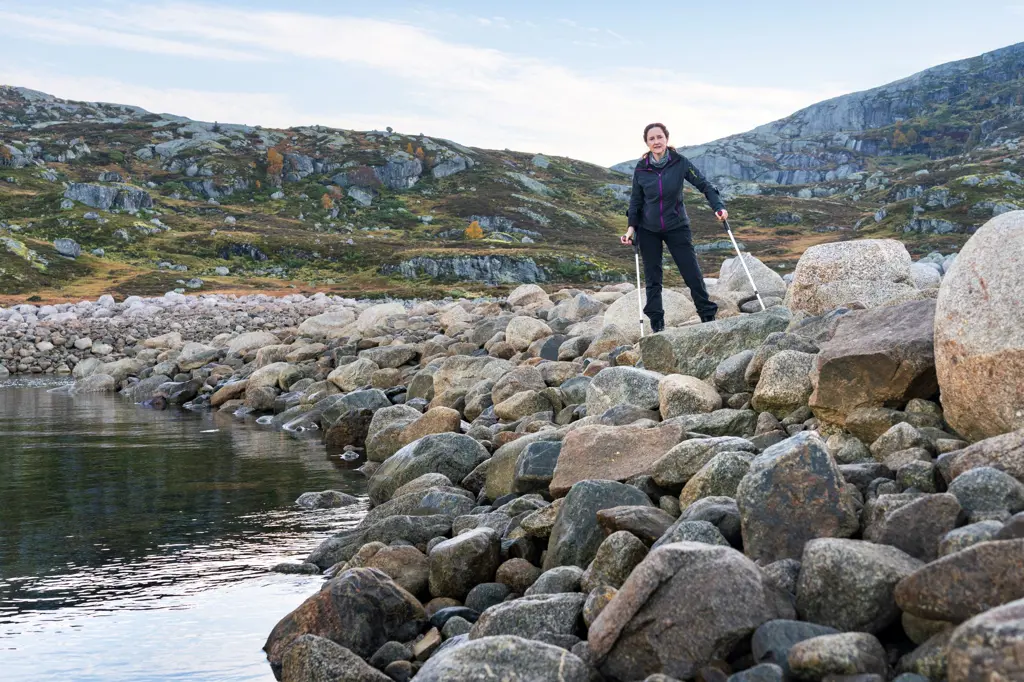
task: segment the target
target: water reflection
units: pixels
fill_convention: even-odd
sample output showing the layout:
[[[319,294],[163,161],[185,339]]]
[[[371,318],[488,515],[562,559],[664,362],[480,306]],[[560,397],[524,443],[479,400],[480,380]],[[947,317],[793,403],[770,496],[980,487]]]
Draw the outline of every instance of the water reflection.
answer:
[[[25,679],[261,679],[267,674],[259,647],[275,621],[317,587],[319,578],[267,575],[266,568],[285,559],[299,559],[328,533],[356,523],[364,507],[303,513],[292,505],[303,491],[331,488],[362,495],[366,480],[329,456],[317,440],[301,439],[218,414],[147,410],[108,395],[63,396],[23,383],[0,388],[0,662],[27,665]],[[76,642],[78,672],[69,677],[63,663],[44,664],[32,653],[52,639],[70,654]],[[139,665],[111,648],[122,630],[132,647],[163,646],[164,654]],[[197,636],[211,629],[230,640],[244,640],[246,646],[226,649],[198,643]],[[142,629],[157,623],[160,627],[147,636]],[[102,629],[91,617],[105,615]],[[95,678],[84,670],[97,666]],[[204,651],[214,657],[204,663]]]

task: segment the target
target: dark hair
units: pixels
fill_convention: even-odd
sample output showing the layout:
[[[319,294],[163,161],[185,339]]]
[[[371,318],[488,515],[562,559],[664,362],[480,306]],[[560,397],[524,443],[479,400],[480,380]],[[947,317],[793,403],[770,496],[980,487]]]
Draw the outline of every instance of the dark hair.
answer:
[[[650,130],[654,128],[661,128],[667,140],[669,137],[669,133],[666,126],[664,124],[657,122],[649,124],[645,127],[643,135],[643,139],[646,144],[647,140],[647,136]]]

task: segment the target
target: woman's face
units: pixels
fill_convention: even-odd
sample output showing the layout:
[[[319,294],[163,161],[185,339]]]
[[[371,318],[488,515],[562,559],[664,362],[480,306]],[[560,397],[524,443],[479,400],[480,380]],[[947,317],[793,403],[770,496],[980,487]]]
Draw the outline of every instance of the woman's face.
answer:
[[[668,144],[668,140],[663,129],[659,127],[655,127],[648,130],[646,142],[651,152],[660,157],[665,151]]]

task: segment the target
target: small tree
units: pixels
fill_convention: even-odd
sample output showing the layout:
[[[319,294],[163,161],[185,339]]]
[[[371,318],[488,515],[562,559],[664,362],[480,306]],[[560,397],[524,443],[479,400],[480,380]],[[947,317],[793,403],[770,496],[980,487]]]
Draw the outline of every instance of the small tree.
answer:
[[[908,140],[906,135],[900,130],[896,130],[893,134],[892,145],[893,147],[898,149],[908,147]]]
[[[407,149],[406,150],[409,155],[413,155],[414,153],[413,147],[410,141],[407,145]]]
[[[415,155],[419,160],[423,161],[425,158],[425,153],[422,147],[417,147],[415,153]]]
[[[484,235],[483,231],[478,221],[474,220],[470,224],[465,231],[465,235],[467,239],[481,239]]]
[[[321,197],[321,204],[322,208],[326,211],[330,211],[334,206],[334,202],[329,193],[325,192]]]
[[[273,176],[277,176],[281,174],[283,170],[283,163],[284,159],[283,155],[274,148],[267,149],[266,159],[267,163],[267,174]]]
[[[0,160],[8,161],[12,158],[12,154],[8,148],[5,144],[0,143]]]
[[[919,136],[916,130],[912,128],[906,132],[906,138],[908,146],[913,146],[918,142]]]
[[[255,188],[258,190],[262,189],[261,188],[261,184],[260,180],[256,180],[255,183]]]

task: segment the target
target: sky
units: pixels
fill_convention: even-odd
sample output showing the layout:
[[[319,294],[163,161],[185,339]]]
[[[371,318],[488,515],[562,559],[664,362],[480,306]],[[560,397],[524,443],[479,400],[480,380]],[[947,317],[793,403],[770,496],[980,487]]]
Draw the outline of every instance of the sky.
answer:
[[[441,0],[429,3],[377,0],[373,2],[232,0],[63,2],[0,0],[0,84],[24,86],[68,99],[124,103],[201,120],[280,127],[317,124],[360,131],[392,127],[398,132],[450,139],[466,145],[570,157],[608,166],[643,153],[642,129],[649,121],[665,122],[677,146],[694,145],[753,128],[830,97],[875,87],[939,64],[976,55],[1024,40],[1024,0],[861,0],[857,2],[701,0],[651,2],[527,0],[512,2]]]

